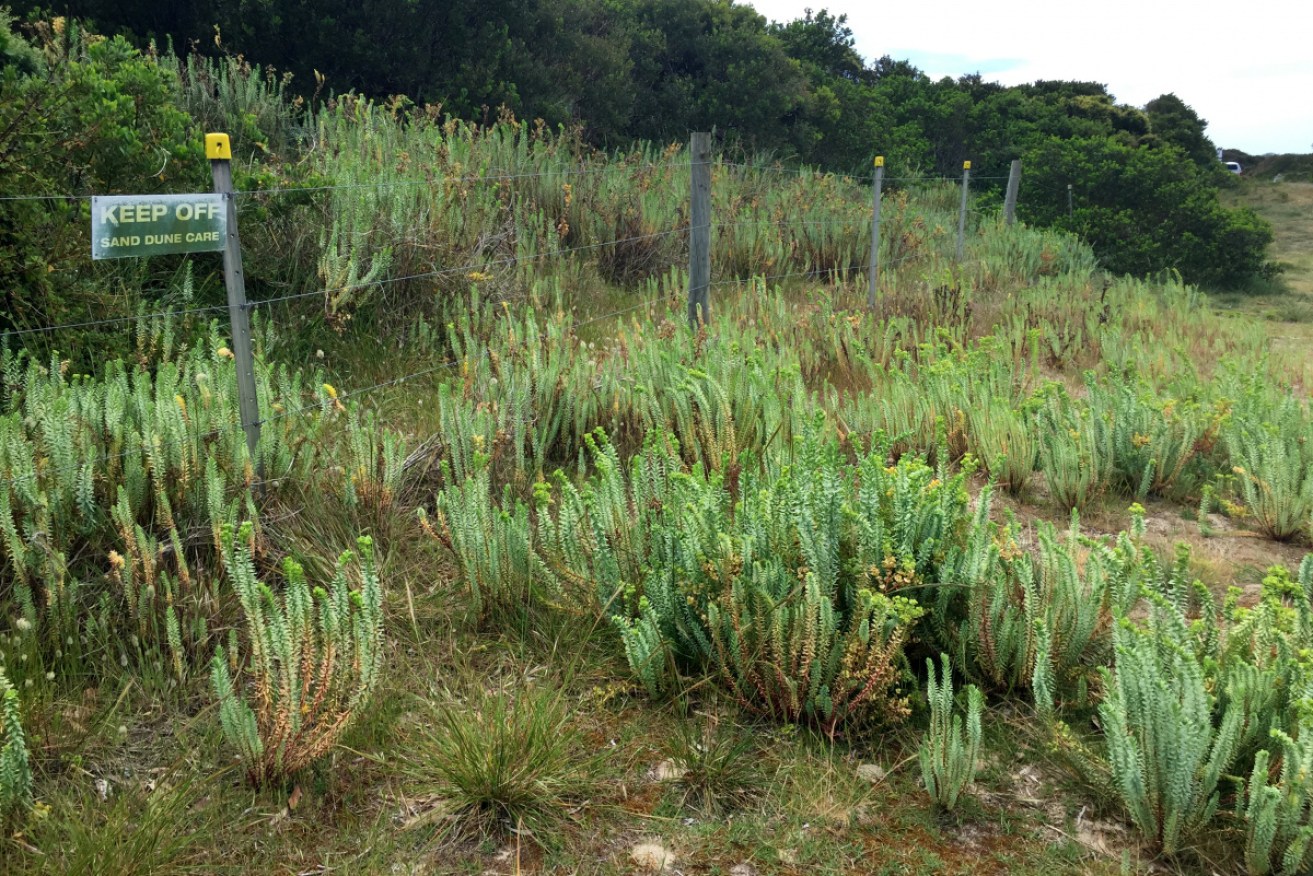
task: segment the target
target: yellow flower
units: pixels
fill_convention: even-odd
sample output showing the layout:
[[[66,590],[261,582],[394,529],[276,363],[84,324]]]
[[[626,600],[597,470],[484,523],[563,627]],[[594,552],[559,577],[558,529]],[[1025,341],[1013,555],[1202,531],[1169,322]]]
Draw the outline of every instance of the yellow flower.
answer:
[[[467,279],[477,283],[478,282],[484,282],[492,279],[492,275],[481,271],[472,271],[467,274]]]
[[[234,359],[235,357],[231,350],[225,346],[218,349],[217,354],[220,358]]]
[[[324,382],[323,387],[326,394],[332,399],[337,399],[338,394],[335,388],[330,384]]]

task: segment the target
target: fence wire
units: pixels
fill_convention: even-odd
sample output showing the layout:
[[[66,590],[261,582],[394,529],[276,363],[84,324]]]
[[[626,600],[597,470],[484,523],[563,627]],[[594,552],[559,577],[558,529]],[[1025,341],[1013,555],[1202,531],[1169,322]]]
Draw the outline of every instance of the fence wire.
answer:
[[[686,234],[692,230],[686,223],[667,230],[520,256],[489,259],[326,289],[318,289],[250,301],[243,306],[250,309],[299,300],[495,268],[542,261],[642,241]],[[553,176],[572,176],[614,170],[605,166],[595,169],[559,170],[509,174],[451,177],[405,181],[240,191],[234,194],[246,196],[412,185],[435,185],[441,182],[497,182]],[[144,321],[223,312],[232,309],[226,304],[127,314],[99,319],[7,330],[0,335],[3,339]],[[794,278],[834,277],[840,274],[865,274],[871,266],[868,262],[841,268],[830,267],[788,271],[763,276],[725,277],[708,284],[708,289],[778,281]],[[363,398],[442,372],[466,362],[478,363],[489,354],[486,350],[479,356],[446,360],[427,368],[338,394],[338,401]],[[864,214],[843,219],[759,219],[710,223],[710,229],[722,231],[746,227],[802,228],[812,227],[859,226],[870,220]],[[572,324],[573,331],[662,303],[669,295],[663,294]],[[246,426],[236,421],[203,433],[184,436],[174,442],[150,443],[150,447],[168,447],[195,442],[201,444],[227,433],[242,432]],[[319,401],[265,416],[254,425],[263,426],[323,409],[324,403]],[[32,195],[1,197],[0,201],[27,201],[88,200],[90,195]],[[744,164],[722,163],[716,166],[736,168],[763,173],[819,173],[804,169],[770,168]],[[93,463],[97,469],[144,449],[138,446],[102,456]],[[960,184],[960,178],[885,177],[886,181],[902,181],[920,183]],[[688,161],[640,165],[632,169],[647,171],[691,166]],[[914,253],[880,263],[881,269],[889,269],[916,258],[924,258],[924,253]],[[40,476],[40,471],[1,482],[11,487]],[[981,261],[977,258],[954,263],[961,267]],[[1007,179],[1003,177],[972,177],[976,179]]]

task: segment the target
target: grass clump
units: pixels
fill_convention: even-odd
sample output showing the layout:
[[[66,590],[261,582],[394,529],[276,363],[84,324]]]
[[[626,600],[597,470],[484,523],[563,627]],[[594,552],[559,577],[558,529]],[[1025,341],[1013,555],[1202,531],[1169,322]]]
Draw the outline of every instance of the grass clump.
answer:
[[[663,747],[678,794],[678,806],[709,816],[721,815],[747,805],[757,796],[763,784],[763,777],[759,766],[760,752],[751,736],[732,723],[713,716],[702,721],[686,716],[677,720]]]
[[[592,758],[583,754],[584,741],[571,724],[566,697],[558,690],[525,684],[490,691],[478,686],[463,698],[448,694],[426,704],[425,716],[429,723],[422,729],[406,772],[420,790],[436,796],[437,806],[421,821],[447,820],[443,833],[454,831],[458,835],[498,836],[512,831],[533,836],[539,845],[551,845],[560,825],[571,818],[589,789]]]
[[[125,786],[112,786],[107,800],[89,787],[56,803],[42,819],[32,819],[8,862],[0,852],[0,860],[13,867],[4,872],[18,876],[138,876],[142,874],[182,874],[210,872],[204,842],[219,832],[203,802],[201,780],[185,779],[173,786],[162,782],[153,791],[140,790]]]

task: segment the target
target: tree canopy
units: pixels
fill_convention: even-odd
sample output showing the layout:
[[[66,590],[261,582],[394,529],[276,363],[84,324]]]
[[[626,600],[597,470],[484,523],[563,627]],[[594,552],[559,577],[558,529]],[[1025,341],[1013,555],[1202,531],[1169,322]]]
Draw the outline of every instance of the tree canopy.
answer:
[[[622,146],[636,139],[680,141],[692,130],[716,130],[726,146],[864,175],[878,153],[900,174],[955,175],[968,158],[983,178],[1003,176],[1014,158],[1028,158],[1022,193],[1023,216],[1085,233],[1110,265],[1135,271],[1175,266],[1187,278],[1212,282],[1225,273],[1199,252],[1258,246],[1238,260],[1245,270],[1260,264],[1267,233],[1258,218],[1222,209],[1215,191],[1225,180],[1201,118],[1175,94],[1165,94],[1141,108],[1119,104],[1102,83],[1048,80],[1007,88],[975,74],[934,80],[905,60],[861,57],[846,18],[821,9],[787,22],[770,23],[751,7],[731,0],[312,0],[174,0],[65,0],[68,14],[88,19],[92,29],[185,52],[234,53],[292,75],[292,87],[305,97],[350,91],[376,97],[399,95],[475,121],[508,110],[519,117],[579,128],[597,146]],[[1126,180],[1141,179],[1162,209],[1144,213],[1146,202]],[[1082,210],[1067,213],[1066,188],[1069,182]],[[19,13],[39,14],[39,2],[16,2]]]

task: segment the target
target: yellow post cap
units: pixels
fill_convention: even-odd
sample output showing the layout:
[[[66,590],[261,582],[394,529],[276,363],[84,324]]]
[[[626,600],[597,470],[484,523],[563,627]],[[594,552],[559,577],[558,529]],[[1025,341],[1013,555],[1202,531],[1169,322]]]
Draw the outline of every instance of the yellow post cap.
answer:
[[[876,167],[884,167],[884,156],[876,156],[874,160]]]
[[[966,160],[963,164],[963,170],[967,170],[971,169],[971,160]]]
[[[207,158],[211,160],[228,160],[232,158],[229,136],[223,133],[210,133],[205,136],[205,149]]]

